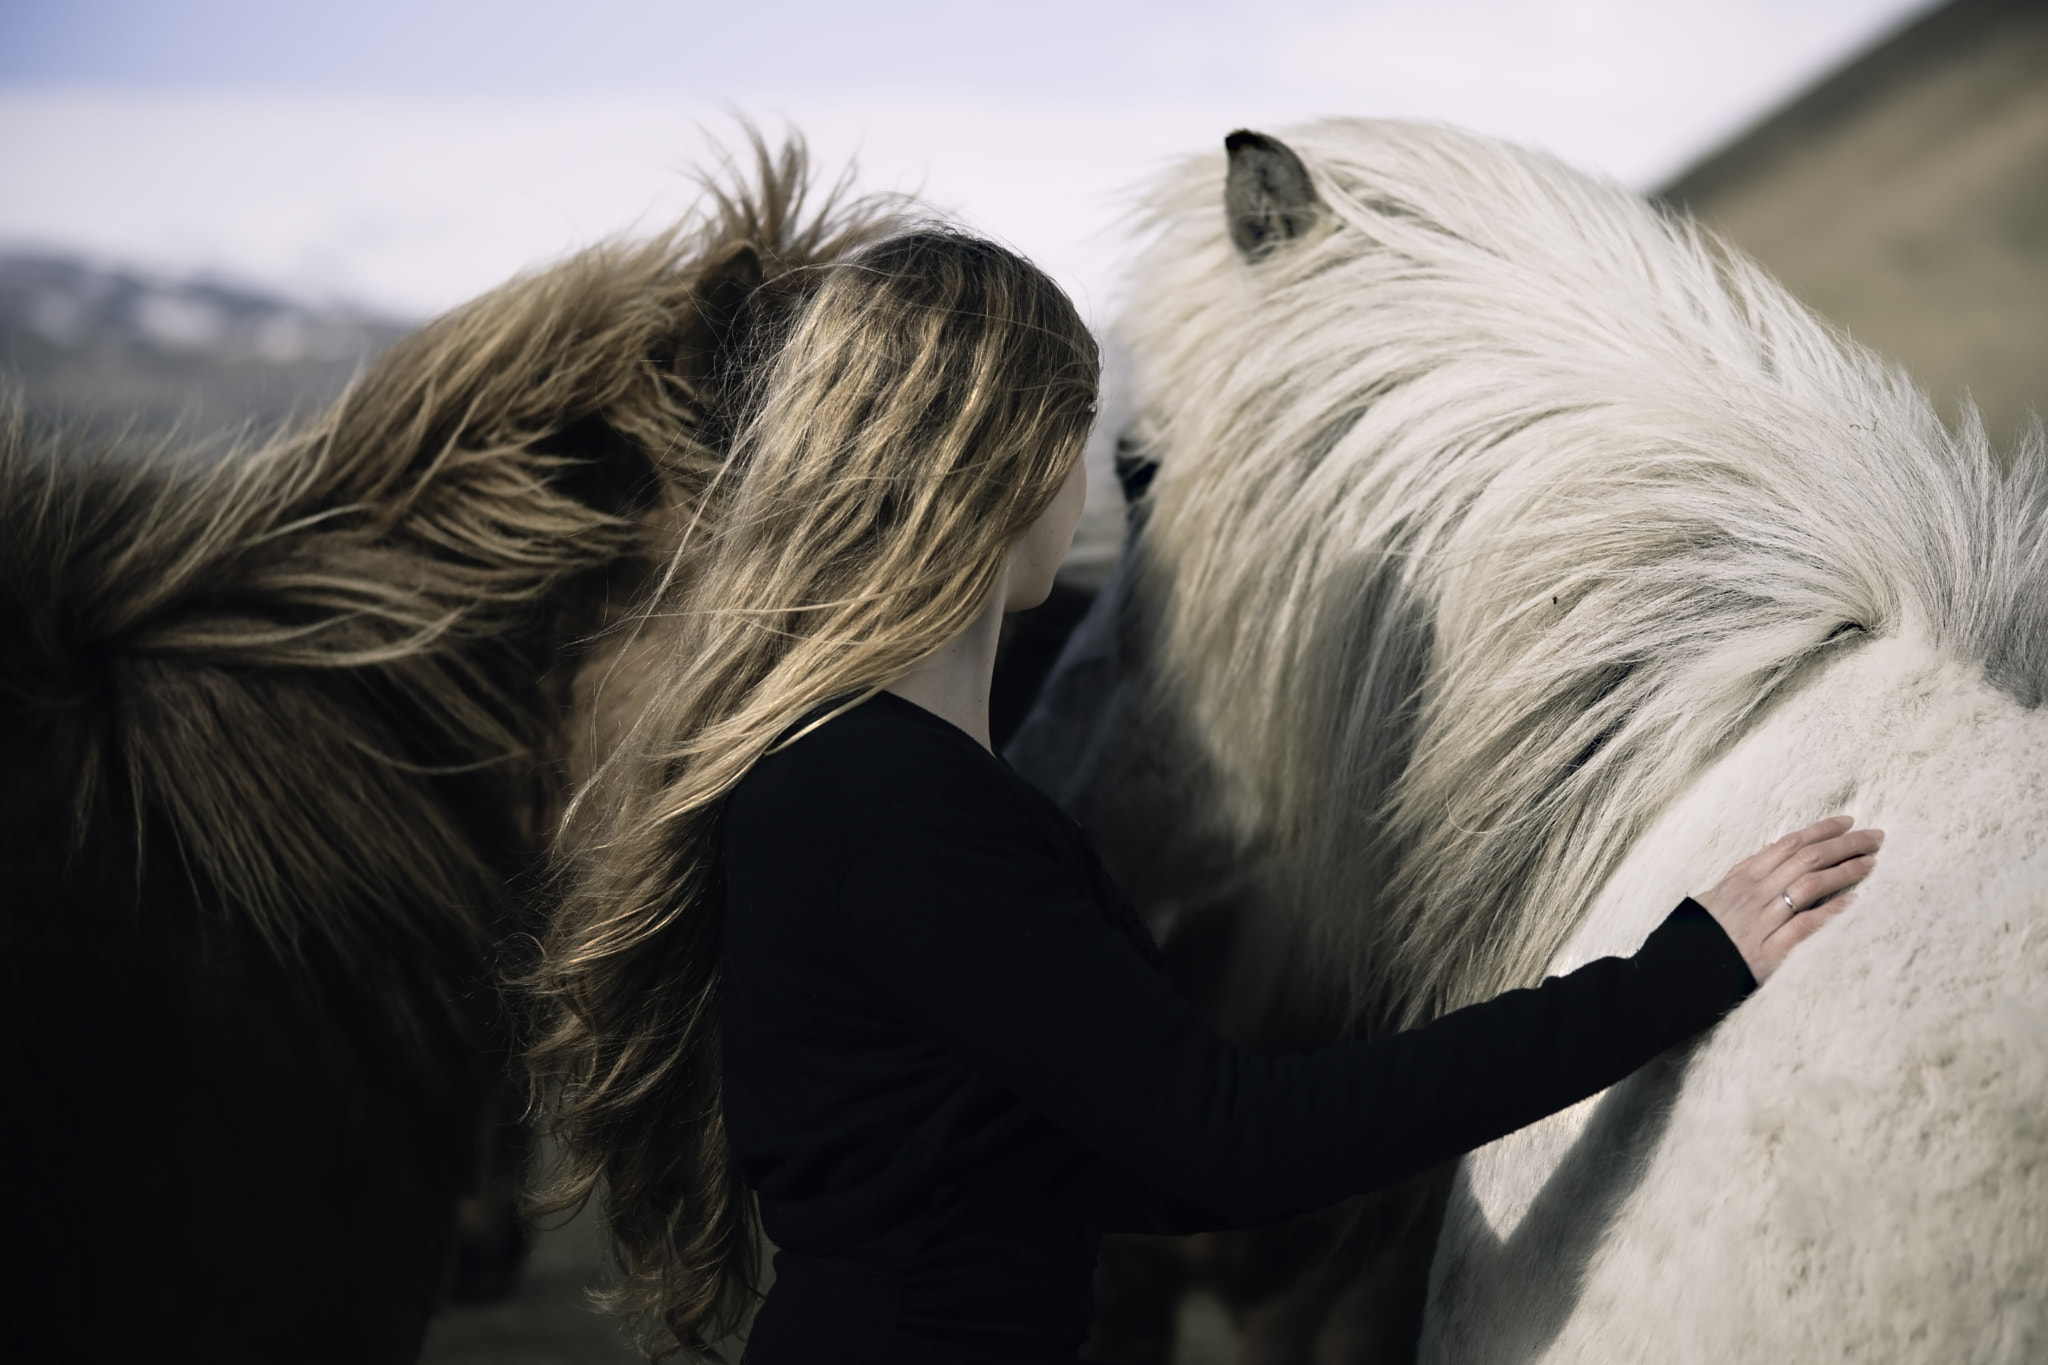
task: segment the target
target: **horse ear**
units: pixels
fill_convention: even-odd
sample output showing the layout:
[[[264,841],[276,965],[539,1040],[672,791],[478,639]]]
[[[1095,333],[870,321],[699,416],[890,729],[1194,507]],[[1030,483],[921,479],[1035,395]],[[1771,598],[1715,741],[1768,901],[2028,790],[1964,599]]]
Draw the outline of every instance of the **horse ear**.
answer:
[[[759,253],[752,243],[741,242],[724,257],[708,266],[700,286],[700,308],[720,343],[724,343],[753,291],[763,283],[765,272]]]
[[[1325,210],[1303,162],[1293,150],[1277,139],[1242,128],[1224,139],[1229,162],[1225,191],[1225,209],[1231,240],[1246,260],[1258,261],[1280,243],[1300,237],[1321,220]]]

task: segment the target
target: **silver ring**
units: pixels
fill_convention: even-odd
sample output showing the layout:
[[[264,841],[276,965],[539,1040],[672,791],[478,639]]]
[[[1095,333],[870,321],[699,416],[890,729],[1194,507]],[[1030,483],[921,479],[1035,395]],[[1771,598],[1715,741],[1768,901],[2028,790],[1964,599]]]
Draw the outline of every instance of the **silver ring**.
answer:
[[[1800,913],[1798,906],[1794,903],[1788,892],[1781,892],[1781,897],[1790,912],[1794,915]]]

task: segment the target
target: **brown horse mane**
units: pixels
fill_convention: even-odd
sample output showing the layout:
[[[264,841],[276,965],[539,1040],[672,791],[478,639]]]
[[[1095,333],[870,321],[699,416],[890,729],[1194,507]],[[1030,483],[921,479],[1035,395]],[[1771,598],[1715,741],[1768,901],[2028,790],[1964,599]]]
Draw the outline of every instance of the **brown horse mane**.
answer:
[[[221,922],[252,934],[281,961],[437,963],[445,1000],[505,927],[508,878],[540,854],[566,777],[567,715],[592,638],[662,555],[678,518],[693,514],[722,456],[721,400],[743,303],[805,289],[806,270],[886,231],[896,210],[888,200],[851,198],[844,180],[817,194],[800,140],[773,151],[750,128],[751,176],[725,161],[695,217],[650,240],[605,244],[507,284],[421,327],[374,361],[335,404],[297,427],[225,452],[167,442],[145,451],[96,449],[30,429],[14,401],[0,429],[0,724],[19,735],[64,732],[38,857],[98,858],[118,839],[136,857],[151,826],[165,832],[181,866],[137,869],[139,905],[152,877],[184,876]]]

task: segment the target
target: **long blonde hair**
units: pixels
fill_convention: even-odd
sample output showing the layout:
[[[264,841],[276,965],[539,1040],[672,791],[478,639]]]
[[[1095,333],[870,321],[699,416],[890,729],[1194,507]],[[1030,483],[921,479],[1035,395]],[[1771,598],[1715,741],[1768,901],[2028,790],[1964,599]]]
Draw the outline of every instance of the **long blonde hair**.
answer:
[[[599,1193],[624,1279],[614,1301],[667,1329],[657,1348],[707,1354],[736,1327],[754,1298],[757,1240],[752,1202],[730,1160],[720,1101],[718,987],[722,916],[717,831],[726,796],[798,719],[836,697],[864,699],[968,627],[998,584],[1007,550],[1049,504],[1084,444],[1100,371],[1095,344],[1069,301],[1045,274],[1001,246],[933,226],[890,237],[823,271],[815,292],[788,320],[755,328],[778,338],[759,362],[747,414],[692,545],[684,546],[648,613],[671,620],[674,647],[640,721],[571,811],[564,897],[551,922],[536,975],[545,1028],[530,1055],[562,1154],[549,1206],[570,1207]]]

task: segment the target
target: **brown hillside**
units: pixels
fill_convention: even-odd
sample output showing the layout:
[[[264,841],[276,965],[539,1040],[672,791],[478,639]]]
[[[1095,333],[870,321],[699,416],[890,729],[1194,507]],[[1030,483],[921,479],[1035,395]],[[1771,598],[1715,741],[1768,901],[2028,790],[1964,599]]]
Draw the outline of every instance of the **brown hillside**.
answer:
[[[1674,180],[1662,193],[1713,224],[1765,264],[1806,301],[1873,347],[1904,362],[1946,407],[1967,393],[1982,407],[1996,442],[2009,443],[2033,412],[2048,412],[2048,5],[2041,0],[1956,0],[1924,14]]]

